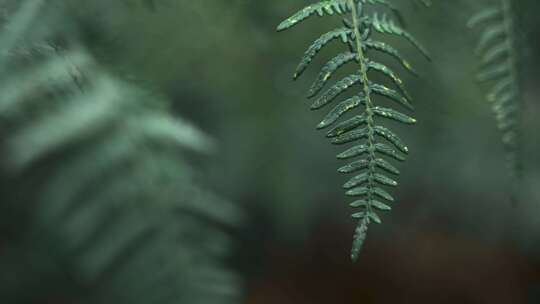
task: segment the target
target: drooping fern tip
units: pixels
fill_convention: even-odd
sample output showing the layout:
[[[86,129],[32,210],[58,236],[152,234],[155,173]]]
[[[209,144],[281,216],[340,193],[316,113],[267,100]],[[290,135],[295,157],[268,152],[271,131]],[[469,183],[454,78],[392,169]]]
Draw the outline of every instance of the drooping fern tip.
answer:
[[[387,189],[398,184],[393,178],[401,173],[390,161],[403,161],[410,150],[402,139],[393,131],[384,126],[386,119],[407,125],[416,124],[416,119],[396,109],[375,105],[379,98],[387,99],[408,110],[412,110],[412,99],[399,75],[384,63],[371,59],[371,53],[377,52],[395,59],[403,68],[412,74],[416,74],[411,65],[396,48],[376,38],[375,34],[382,36],[392,35],[403,38],[412,44],[423,56],[429,60],[428,52],[414,37],[400,25],[401,16],[399,10],[386,0],[331,0],[320,2],[307,6],[279,24],[276,30],[281,31],[291,28],[314,15],[322,16],[337,15],[342,16],[344,25],[323,34],[311,44],[303,56],[294,74],[295,79],[301,76],[321,50],[331,42],[338,41],[346,45],[346,50],[338,54],[324,65],[308,92],[308,98],[316,98],[311,106],[312,110],[320,109],[334,102],[343,94],[349,92],[352,96],[336,104],[317,126],[318,130],[332,127],[326,135],[334,145],[355,144],[336,157],[352,162],[338,169],[339,173],[356,174],[344,184],[346,195],[357,199],[349,205],[358,210],[351,216],[357,221],[351,253],[352,260],[356,261],[366,239],[369,223],[382,223],[378,211],[391,211],[389,204],[395,200]],[[329,87],[325,92],[321,92],[335,73],[346,64],[355,64],[357,70]],[[373,72],[378,73],[386,77],[391,85],[376,82],[370,77]],[[380,11],[368,12],[367,6],[390,11],[391,15]],[[344,115],[352,113],[353,109],[358,112],[352,118],[344,119]],[[427,7],[430,1],[421,1]]]
[[[521,129],[520,131],[522,101],[519,74],[519,57],[516,42],[515,14],[511,0],[500,0],[498,4],[491,6],[480,11],[469,20],[468,25],[472,29],[483,25],[484,28],[477,43],[475,51],[479,58],[480,70],[477,77],[480,82],[493,85],[486,95],[486,100],[490,103],[497,122],[497,126],[502,136],[502,141],[505,151],[510,174],[514,181],[514,186],[512,190],[513,200],[518,195],[517,186],[522,176],[522,162],[520,154],[521,144]]]

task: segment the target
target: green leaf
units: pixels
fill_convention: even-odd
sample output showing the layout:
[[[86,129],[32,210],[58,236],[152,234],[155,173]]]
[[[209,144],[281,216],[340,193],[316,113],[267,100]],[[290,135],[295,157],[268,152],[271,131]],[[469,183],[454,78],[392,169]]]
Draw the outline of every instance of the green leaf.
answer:
[[[308,97],[312,97],[316,95],[324,86],[330,78],[333,73],[338,70],[338,68],[349,62],[354,61],[357,55],[351,52],[347,52],[343,53],[340,53],[326,64],[325,64],[317,78],[309,90]]]
[[[376,181],[382,185],[390,186],[394,186],[394,187],[398,185],[398,183],[392,179],[384,175],[379,173],[375,173],[374,176],[375,181]]]
[[[376,223],[379,224],[383,223],[382,222],[380,218],[375,212],[371,211],[361,211],[363,212],[359,212],[352,214],[352,218],[357,219],[362,219],[366,217],[368,217]]]
[[[368,160],[364,159],[360,159],[362,160],[355,161],[349,164],[338,169],[338,172],[343,173],[350,173],[355,172],[366,168],[370,165],[369,164]]]
[[[397,135],[388,129],[382,126],[376,126],[375,129],[375,133],[384,138],[390,142],[397,148],[404,153],[408,153],[408,149],[407,147]]]
[[[379,51],[388,55],[389,55],[399,61],[402,66],[413,75],[417,75],[417,73],[409,62],[400,54],[398,50],[387,44],[382,42],[369,39],[364,41],[363,45],[367,48]]]
[[[322,95],[310,106],[312,110],[318,109],[326,105],[333,100],[339,95],[355,84],[361,82],[361,77],[357,73],[352,75],[348,76],[338,82]]]
[[[468,27],[473,28],[479,25],[479,24],[501,18],[503,16],[502,11],[499,7],[490,7],[492,8],[487,8],[481,11],[477,14],[472,17],[467,23]]]
[[[296,69],[294,76],[294,79],[297,79],[304,72],[315,57],[321,50],[325,46],[330,42],[338,38],[341,38],[342,43],[346,43],[350,34],[351,34],[351,30],[347,28],[339,28],[326,33],[321,36],[311,44],[304,54],[299,64]]]
[[[328,113],[326,117],[321,121],[317,127],[317,129],[322,129],[327,127],[335,123],[340,117],[346,113],[362,104],[365,100],[365,98],[360,96],[356,95],[340,103]],[[356,122],[360,124],[355,124],[355,127],[364,123],[359,115]],[[343,130],[343,125],[339,128]]]
[[[382,220],[380,218],[375,212],[371,211],[367,213],[369,214],[368,215],[375,223],[380,224],[382,223]]]
[[[400,90],[408,100],[412,99],[406,89],[404,85],[402,80],[389,68],[383,64],[376,62],[372,61],[368,61],[368,68],[379,72],[385,75],[390,78],[393,82]]]
[[[512,90],[512,86],[514,85],[513,80],[514,80],[512,76],[508,75],[499,81],[497,83],[490,92],[488,96],[487,97],[488,101],[492,102],[497,99],[500,95],[510,90]]]
[[[388,201],[393,202],[394,200],[394,198],[385,190],[381,188],[377,187],[373,188],[373,193],[381,198],[382,198]]]
[[[377,158],[375,161],[375,164],[380,168],[388,172],[393,174],[398,175],[400,174],[399,170],[392,165],[387,161],[381,158]]]
[[[481,60],[481,64],[483,65],[487,65],[494,64],[498,61],[503,59],[507,56],[509,56],[511,51],[511,47],[507,42],[503,42],[493,47],[486,51],[486,53],[482,56]]]
[[[376,143],[375,146],[376,151],[387,156],[389,156],[399,161],[404,161],[405,159],[405,157],[398,153],[398,151],[392,147],[383,143]]]
[[[337,156],[338,159],[346,159],[358,156],[364,154],[368,152],[368,146],[364,144],[360,144],[362,145],[357,145],[349,149],[342,153]]]
[[[365,217],[361,219],[360,219],[355,231],[353,239],[353,243],[351,253],[351,257],[352,261],[356,261],[362,248],[366,238],[369,222],[369,217]]]
[[[373,110],[374,113],[379,116],[397,121],[406,124],[414,124],[416,123],[416,119],[410,117],[398,111],[388,108],[379,107],[375,107]]]
[[[349,196],[363,196],[369,193],[371,189],[365,186],[360,186],[362,187],[357,187],[350,190],[346,192],[346,195]]]
[[[373,207],[382,211],[390,211],[392,208],[384,203],[380,202],[376,200],[372,200],[371,203],[371,204]]]
[[[368,172],[364,172],[352,178],[346,183],[345,183],[343,187],[346,189],[349,189],[363,184],[367,182],[369,178],[369,174]]]
[[[367,137],[369,133],[369,128],[365,127],[367,128],[356,129],[352,131],[342,134],[336,137],[331,140],[332,144],[340,145],[343,144],[349,143]]]
[[[362,207],[367,209],[369,205],[370,206],[381,211],[388,211],[392,210],[392,208],[386,204],[376,200],[372,199],[369,203],[365,200],[358,200],[351,203],[350,206],[356,208]]]
[[[348,12],[349,8],[346,0],[331,0],[329,1],[324,1],[314,4],[308,6],[299,11],[292,16],[288,18],[278,25],[277,31],[282,31],[292,27],[305,20],[314,14],[321,16],[325,15],[342,14]]]
[[[372,83],[371,85],[370,83],[370,89],[372,92],[377,94],[388,98],[402,105],[407,108],[412,110],[413,108],[408,99],[397,92],[397,91],[390,89],[383,85],[377,84]]]
[[[503,78],[510,73],[510,72],[512,68],[509,63],[502,63],[494,66],[490,66],[481,71],[477,76],[478,81],[483,82],[495,80]]]
[[[362,212],[357,212],[352,214],[351,217],[355,219],[362,219],[366,217],[367,217],[367,212],[365,211],[360,211]]]
[[[382,174],[378,173],[376,173],[372,174],[368,172],[364,172],[352,178],[346,183],[342,186],[346,189],[349,189],[363,184],[368,182],[370,177],[375,181],[382,185],[391,186],[397,186],[397,182]]]
[[[483,32],[479,41],[476,48],[476,49],[475,53],[480,54],[485,51],[486,48],[491,44],[499,39],[504,38],[506,34],[506,28],[505,24],[500,23],[502,24],[499,24],[493,25],[489,27],[484,31]]]
[[[395,15],[399,22],[403,23],[404,18],[403,17],[401,14],[401,13],[398,8],[393,5],[390,1],[386,0],[363,0],[364,3],[372,4],[376,5],[380,5],[384,6],[388,9]]]
[[[355,116],[339,124],[334,128],[327,133],[327,137],[330,138],[338,136],[343,134],[358,127],[359,126],[366,124],[366,115],[364,112],[363,114]]]
[[[390,19],[388,18],[386,14],[382,14],[381,18],[375,11],[371,20],[373,25],[374,29],[381,33],[391,34],[403,37],[407,40],[421,52],[427,60],[432,61],[426,49],[418,42],[414,36],[397,25]]]

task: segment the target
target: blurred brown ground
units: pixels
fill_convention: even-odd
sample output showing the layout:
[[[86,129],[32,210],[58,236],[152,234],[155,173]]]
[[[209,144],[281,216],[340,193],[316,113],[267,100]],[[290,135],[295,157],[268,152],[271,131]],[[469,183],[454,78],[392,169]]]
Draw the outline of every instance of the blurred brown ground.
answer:
[[[489,244],[441,232],[427,232],[416,227],[405,227],[386,240],[382,240],[372,236],[368,241],[358,264],[349,263],[344,249],[349,247],[346,227],[330,224],[319,228],[305,245],[305,250],[292,252],[282,245],[277,243],[271,245],[272,251],[267,269],[268,273],[258,282],[253,283],[250,288],[247,304],[350,303],[384,303],[490,304],[527,303],[528,288],[540,280],[540,265],[516,252],[512,246]]]

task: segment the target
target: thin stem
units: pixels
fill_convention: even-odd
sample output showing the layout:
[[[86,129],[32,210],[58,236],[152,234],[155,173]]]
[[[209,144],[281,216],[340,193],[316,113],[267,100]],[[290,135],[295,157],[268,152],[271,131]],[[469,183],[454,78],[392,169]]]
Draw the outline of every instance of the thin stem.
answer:
[[[367,140],[369,164],[368,167],[368,177],[367,210],[366,217],[372,210],[372,201],[376,155],[375,157],[375,145],[374,120],[373,103],[371,97],[371,90],[369,86],[368,69],[366,62],[367,62],[362,44],[362,40],[360,32],[360,25],[358,11],[356,5],[355,0],[349,0],[349,5],[352,11],[352,19],[353,23],[357,58],[356,58],[359,64],[360,70],[361,83],[365,99],[365,112],[367,117],[366,122],[367,122],[368,136]]]

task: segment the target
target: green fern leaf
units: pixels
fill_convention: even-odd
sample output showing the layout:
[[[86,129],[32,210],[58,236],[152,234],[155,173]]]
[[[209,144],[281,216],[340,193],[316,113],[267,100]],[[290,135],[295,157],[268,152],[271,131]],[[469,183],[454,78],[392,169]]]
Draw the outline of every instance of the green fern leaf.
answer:
[[[371,204],[373,208],[374,208],[381,211],[388,211],[392,210],[392,208],[386,204],[376,200],[372,200]],[[351,207],[356,208],[365,208],[368,206],[368,202],[364,200],[357,200],[350,204]]]
[[[395,90],[389,88],[385,86],[384,85],[371,83],[368,88],[375,94],[377,94],[381,96],[386,97],[411,110],[413,109],[413,107],[408,99],[400,94]]]
[[[406,124],[415,124],[417,120],[407,115],[395,110],[390,108],[376,107],[373,110],[376,115],[387,118]]]
[[[320,52],[320,50],[330,42],[336,39],[340,38],[342,42],[347,43],[349,39],[351,33],[350,29],[344,28],[339,28],[324,34],[315,41],[308,49],[305,53],[300,62],[298,66],[294,75],[294,79],[298,78],[306,69],[312,61],[316,55]]]
[[[398,182],[385,174],[399,175],[399,170],[381,156],[400,161],[406,159],[402,154],[408,154],[408,148],[398,135],[379,123],[379,118],[391,120],[408,125],[416,123],[416,119],[393,109],[374,105],[376,96],[388,99],[408,109],[412,109],[411,100],[400,77],[384,64],[370,59],[370,52],[378,52],[394,57],[408,72],[415,73],[412,67],[395,48],[374,38],[373,34],[377,32],[381,35],[389,34],[401,37],[412,43],[425,57],[429,58],[426,51],[414,37],[391,20],[388,16],[368,13],[367,6],[383,6],[393,11],[395,16],[400,19],[399,11],[388,0],[348,0],[346,1],[325,1],[316,6],[310,6],[278,26],[278,30],[289,28],[317,12],[321,15],[337,12],[350,18],[343,21],[346,27],[326,34],[312,45],[302,60],[295,77],[299,76],[315,55],[327,42],[337,37],[343,37],[342,41],[347,44],[349,50],[339,54],[324,65],[308,93],[309,98],[316,96],[329,81],[331,76],[343,65],[355,62],[358,66],[358,72],[343,78],[319,96],[311,106],[312,110],[320,109],[329,104],[346,92],[354,92],[353,96],[335,105],[318,125],[319,130],[335,125],[326,135],[333,144],[341,145],[352,143],[357,144],[338,155],[339,159],[359,158],[338,169],[342,173],[357,173],[344,184],[347,196],[360,197],[350,206],[361,209],[352,216],[359,221],[353,238],[351,257],[356,260],[365,240],[370,222],[380,223],[381,219],[373,210],[387,211],[392,209],[380,200],[392,202],[395,198],[383,187],[396,187]],[[381,73],[399,90],[395,90],[382,83],[374,83],[369,76],[371,72]],[[344,115],[363,108],[362,112],[338,123]],[[320,10],[323,6],[329,8],[333,4],[332,9]],[[423,1],[423,5],[428,5],[428,1]],[[339,3],[340,10],[335,9]]]
[[[368,227],[370,223],[370,217],[364,215],[359,218],[359,222],[355,230],[354,234],[351,254],[351,258],[353,261],[357,260],[361,250],[365,242],[367,235]],[[372,205],[371,201],[365,208],[369,210]],[[364,214],[366,213],[361,213]]]
[[[379,41],[374,41],[370,39],[369,39],[364,42],[365,49],[371,49],[376,50],[391,56],[393,57],[400,62],[400,64],[412,74],[417,75],[416,71],[415,71],[410,63],[402,57],[398,50],[397,50],[391,46],[383,42]]]
[[[308,93],[308,97],[312,97],[318,93],[324,86],[330,78],[332,74],[338,70],[339,68],[347,63],[354,61],[356,58],[356,54],[351,52],[346,52],[338,55],[328,62],[322,69],[318,77],[313,84]]]
[[[503,13],[502,9],[498,7],[490,7],[484,9],[469,19],[468,24],[467,22],[468,27],[473,28],[483,23],[495,20],[501,18]]]
[[[374,13],[371,21],[373,25],[374,29],[381,33],[391,34],[403,37],[407,40],[414,46],[424,55],[426,59],[431,60],[429,55],[426,49],[418,42],[414,36],[409,33],[396,24],[383,13],[381,17],[376,13]]]
[[[403,82],[400,77],[389,68],[385,65],[377,62],[370,61],[369,63],[368,61],[368,69],[372,69],[381,73],[386,76],[390,78],[396,87],[398,87],[401,92],[406,98],[406,99],[411,100],[412,98],[406,89]]]
[[[278,25],[277,30],[282,31],[294,26],[315,14],[318,14],[319,16],[328,15],[339,14],[343,14],[349,11],[348,4],[346,0],[329,0],[310,5],[304,8],[292,16],[288,18]]]
[[[480,59],[480,70],[477,76],[479,81],[494,83],[491,89],[487,94],[486,99],[491,103],[498,127],[502,135],[502,140],[508,159],[507,164],[515,181],[521,177],[522,166],[519,151],[521,145],[520,141],[521,103],[518,58],[516,43],[515,19],[511,0],[501,0],[500,5],[484,9],[470,19],[467,25],[472,28],[486,24],[476,47],[476,52]],[[513,195],[518,195],[515,188]]]
[[[359,106],[364,102],[365,98],[358,96],[354,96],[337,105],[336,107],[329,112],[325,118],[321,121],[317,127],[318,129],[322,129],[327,127],[335,123],[341,116],[355,108]],[[347,121],[340,124],[326,134],[329,137],[333,137],[350,130],[355,128],[360,125],[366,122],[365,114],[361,116],[357,116]]]
[[[327,91],[320,96],[311,106],[312,111],[323,107],[335,99],[336,97],[344,92],[355,84],[361,82],[361,76],[356,74],[348,76],[339,81]]]

